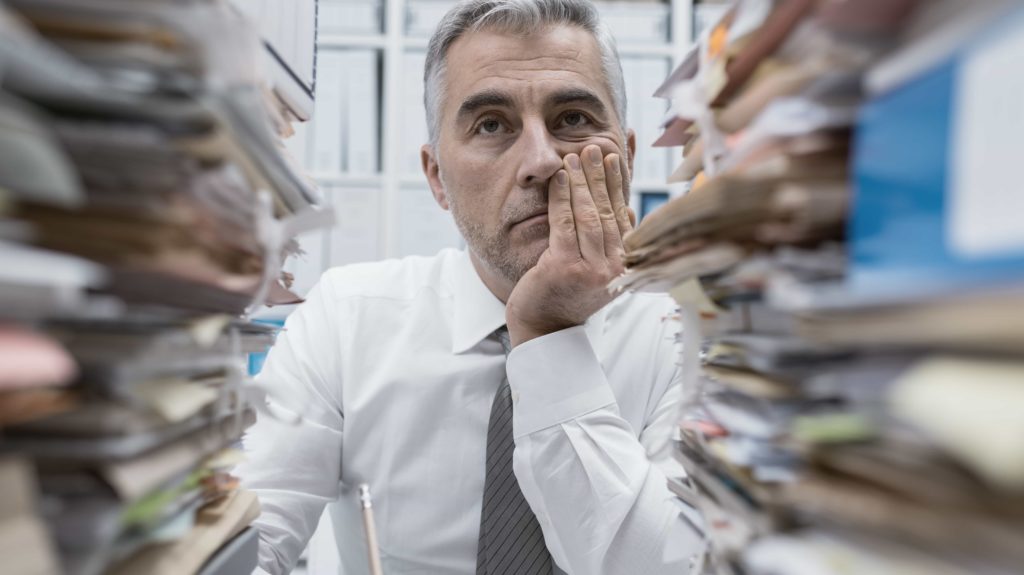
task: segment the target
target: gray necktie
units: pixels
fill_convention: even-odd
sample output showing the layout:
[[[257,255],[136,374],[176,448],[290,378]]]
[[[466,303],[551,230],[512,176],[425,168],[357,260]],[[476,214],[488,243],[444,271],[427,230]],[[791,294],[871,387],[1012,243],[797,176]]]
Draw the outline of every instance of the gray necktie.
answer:
[[[545,545],[540,525],[525,499],[513,471],[512,461],[514,445],[512,424],[513,404],[509,382],[506,376],[498,389],[492,404],[487,437],[485,482],[478,550],[477,575],[528,575],[552,573],[552,559]],[[511,348],[507,329],[503,327],[494,333],[507,355]]]

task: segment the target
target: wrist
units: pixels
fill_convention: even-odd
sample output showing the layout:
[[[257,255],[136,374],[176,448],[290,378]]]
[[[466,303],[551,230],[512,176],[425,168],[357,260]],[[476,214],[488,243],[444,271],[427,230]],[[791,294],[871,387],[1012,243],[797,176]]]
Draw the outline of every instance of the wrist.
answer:
[[[550,333],[525,325],[512,321],[508,321],[507,325],[511,347],[514,348],[523,343]]]
[[[547,302],[533,302],[533,305],[521,305],[522,298],[513,293],[506,305],[506,325],[509,332],[510,343],[513,348],[522,343],[584,323],[589,315],[578,317],[579,313],[576,309],[567,315],[565,309]]]
[[[558,325],[553,322],[542,326],[534,325],[507,318],[507,326],[509,333],[511,347],[514,348],[531,340],[571,327],[576,324]]]

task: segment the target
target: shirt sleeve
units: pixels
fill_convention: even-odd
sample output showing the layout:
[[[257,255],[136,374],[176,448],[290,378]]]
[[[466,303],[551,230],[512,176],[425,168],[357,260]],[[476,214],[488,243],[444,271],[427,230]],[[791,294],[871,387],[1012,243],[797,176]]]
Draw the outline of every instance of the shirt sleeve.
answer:
[[[611,575],[642,573],[651,575],[688,573],[689,559],[699,551],[700,538],[689,532],[680,534],[679,508],[667,486],[666,469],[674,468],[666,442],[675,428],[682,392],[677,368],[671,369],[661,387],[663,391],[639,434],[620,416],[616,399],[582,325],[531,340],[513,349],[506,365],[514,403],[513,425],[515,440],[513,467],[525,497],[538,517],[547,545],[559,567],[571,575]]]
[[[247,460],[235,470],[244,487],[259,496],[262,512],[254,524],[259,531],[259,565],[262,570],[275,575],[290,572],[317,526],[325,505],[338,497],[341,468],[343,417],[338,376],[336,345],[337,333],[332,327],[335,315],[329,292],[329,277],[325,274],[300,306],[289,317],[256,380],[268,392],[268,408],[258,414],[257,421],[243,439]],[[297,424],[285,421],[302,418]]]

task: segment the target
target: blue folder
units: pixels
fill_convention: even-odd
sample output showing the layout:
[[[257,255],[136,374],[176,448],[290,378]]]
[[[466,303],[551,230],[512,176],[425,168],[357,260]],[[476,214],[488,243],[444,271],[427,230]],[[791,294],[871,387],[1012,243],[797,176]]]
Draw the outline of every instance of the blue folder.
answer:
[[[989,42],[999,41],[1007,35],[1024,36],[1024,10],[1015,10],[1010,18],[1004,18],[959,48],[945,61],[868,102],[861,111],[855,137],[852,172],[854,195],[848,232],[851,263],[848,288],[855,293],[868,294],[932,292],[1024,282],[1024,248],[996,254],[965,254],[955,249],[949,239],[952,170],[956,167],[954,123],[957,106],[957,84],[965,57]],[[1024,193],[1024,133],[1021,137],[1020,185],[1011,193]],[[1024,61],[1019,68],[1006,73],[1024,74]]]

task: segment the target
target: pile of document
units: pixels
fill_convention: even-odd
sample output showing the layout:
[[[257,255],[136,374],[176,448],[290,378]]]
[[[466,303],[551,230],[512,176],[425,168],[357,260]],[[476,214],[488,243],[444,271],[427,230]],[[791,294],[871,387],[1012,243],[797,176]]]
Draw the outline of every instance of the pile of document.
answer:
[[[1024,89],[1014,68],[1024,55],[1024,10],[1016,2],[957,2],[768,0],[738,2],[712,27],[657,93],[673,102],[661,144],[685,146],[683,161],[672,177],[691,188],[649,216],[626,240],[628,271],[611,288],[670,292],[680,305],[684,400],[674,451],[687,476],[671,478],[668,487],[699,514],[680,514],[706,535],[707,548],[695,573],[767,575],[917,573],[960,575],[1020,573],[1024,560],[1024,239],[996,206],[1016,205],[1020,182],[1012,165],[1024,118]],[[991,113],[993,99],[1003,103],[999,114]],[[984,221],[969,210],[985,209]]]
[[[265,350],[273,342],[274,330],[242,319],[256,305],[297,301],[281,268],[284,258],[299,251],[291,238],[306,227],[329,223],[330,217],[316,208],[318,191],[292,166],[281,139],[291,131],[286,108],[262,78],[262,47],[251,23],[226,2],[214,0],[12,0],[0,3],[0,421],[0,545],[5,557],[4,573],[192,573],[245,529],[260,511],[254,495],[240,490],[230,471],[240,455],[231,448],[254,419],[259,390],[246,385],[246,354]]]

